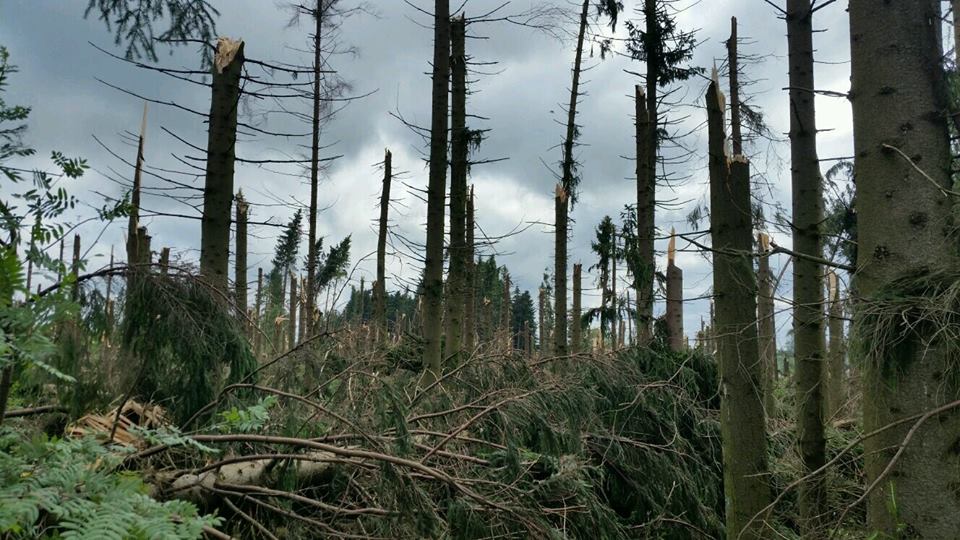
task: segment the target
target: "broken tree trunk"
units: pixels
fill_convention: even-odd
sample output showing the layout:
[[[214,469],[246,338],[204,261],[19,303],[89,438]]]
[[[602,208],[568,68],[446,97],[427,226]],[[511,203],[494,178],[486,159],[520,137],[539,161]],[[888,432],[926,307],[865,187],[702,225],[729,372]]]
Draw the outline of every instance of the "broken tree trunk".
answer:
[[[71,268],[71,274],[72,282],[71,289],[73,302],[77,302],[79,299],[80,288],[77,281],[79,277],[81,250],[81,238],[79,234],[74,235],[73,250],[73,254]]]
[[[675,265],[676,251],[676,236],[672,230],[668,248],[668,262],[666,274],[666,320],[668,343],[671,350],[677,352],[685,350],[685,342],[683,326],[683,274],[681,269]]]
[[[580,353],[582,348],[582,326],[581,322],[582,316],[582,306],[581,302],[582,286],[582,264],[578,263],[573,265],[573,292],[571,322],[571,354],[576,355]]]
[[[770,501],[764,411],[760,389],[762,376],[760,368],[756,324],[756,284],[749,254],[752,250],[752,220],[750,200],[749,165],[743,157],[737,157],[730,163],[725,154],[724,99],[715,72],[714,79],[707,92],[712,245],[714,250],[715,337],[721,382],[721,420],[727,538],[757,540],[768,537],[764,533],[765,518],[761,513]]]
[[[618,330],[619,314],[619,299],[616,292],[617,272],[617,264],[618,252],[616,228],[615,225],[613,229],[611,252],[610,257],[612,269],[611,278],[611,306],[612,310],[611,329],[611,349],[616,351],[619,346]]]
[[[244,42],[221,37],[218,41],[213,64],[211,88],[212,92],[208,136],[201,236],[200,274],[208,283],[223,294],[228,295],[229,244],[237,133],[237,117],[240,95],[240,83],[244,59]]]
[[[386,261],[386,250],[388,230],[388,222],[390,198],[390,192],[392,180],[392,155],[389,150],[385,150],[384,165],[384,174],[382,190],[380,201],[380,210],[377,251],[377,280],[374,287],[373,294],[374,319],[378,329],[379,335],[385,338],[388,334],[386,314],[386,271],[385,267]],[[308,307],[312,304],[308,300]]]
[[[297,289],[297,276],[292,273],[290,275],[289,302],[287,337],[289,349],[293,349],[296,345],[297,315],[298,300]]]
[[[771,254],[769,237],[764,233],[759,233],[758,238],[759,255],[758,260],[758,283],[757,314],[760,355],[764,376],[763,380],[764,402],[768,416],[773,415],[775,411],[775,402],[773,392],[777,375],[775,307],[774,303],[773,278],[770,268],[770,258]]]
[[[144,102],[144,107],[140,134],[138,144],[138,151],[135,166],[128,218],[127,243],[127,259],[128,265],[135,264],[140,261],[137,231],[139,227],[139,214],[141,201],[142,175],[144,160],[145,134],[147,119],[147,104]]]
[[[160,262],[159,260],[161,275],[165,277],[169,275],[170,253],[170,247],[162,247],[160,255]]]
[[[449,84],[450,72],[450,11],[449,0],[435,0],[434,19],[434,39],[432,89],[432,101],[429,167],[429,179],[427,193],[427,218],[423,288],[422,334],[424,350],[423,357],[424,377],[423,384],[428,385],[439,376],[442,369],[441,338],[442,331],[444,246],[447,152]]]
[[[464,318],[464,295],[467,284],[465,280],[466,252],[465,239],[469,134],[466,121],[467,77],[467,58],[465,50],[466,30],[465,16],[453,19],[451,26],[451,45],[452,49],[451,64],[451,136],[450,197],[449,266],[447,287],[445,356],[451,367],[459,364]]]
[[[511,321],[511,289],[510,276],[505,266],[504,268],[503,279],[503,288],[501,302],[501,314],[500,327],[505,347],[508,351],[512,347],[513,335]]]
[[[826,400],[826,418],[835,420],[841,411],[844,401],[844,362],[845,358],[843,308],[841,297],[838,276],[831,270],[828,274],[829,328],[829,340],[828,359],[824,376],[827,385]]]
[[[466,204],[465,257],[465,264],[464,281],[466,285],[464,303],[463,348],[471,353],[476,345],[476,337],[477,333],[476,324],[475,251],[475,213],[474,190],[471,185]]]
[[[247,246],[248,240],[247,224],[249,207],[241,190],[236,197],[236,221],[235,264],[235,300],[238,317],[243,320],[246,314],[248,302],[247,263],[248,250]]]

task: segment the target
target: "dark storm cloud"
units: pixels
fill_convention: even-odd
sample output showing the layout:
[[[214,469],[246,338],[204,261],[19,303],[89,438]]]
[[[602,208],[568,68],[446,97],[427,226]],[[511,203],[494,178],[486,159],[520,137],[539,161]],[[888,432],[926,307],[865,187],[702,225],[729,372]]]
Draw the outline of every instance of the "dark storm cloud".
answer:
[[[560,149],[564,103],[568,100],[573,43],[503,22],[471,25],[468,51],[476,62],[498,62],[476,67],[469,111],[490,120],[471,120],[471,127],[490,129],[478,158],[508,160],[474,167],[471,180],[476,186],[479,223],[488,235],[501,235],[521,227],[526,232],[504,239],[495,247],[500,264],[507,264],[520,288],[535,290],[545,268],[552,265],[552,238],[547,224],[553,221],[552,196]],[[6,1],[0,12],[0,43],[8,47],[21,72],[13,80],[8,102],[34,106],[29,139],[43,154],[52,149],[85,156],[95,169],[74,190],[95,207],[103,204],[94,191],[116,196],[123,190],[100,173],[130,176],[126,167],[101,149],[90,135],[96,135],[131,160],[135,153],[117,134],[138,128],[142,102],[95,81],[95,77],[144,95],[203,111],[209,107],[206,89],[132,67],[97,52],[88,41],[119,53],[101,22],[82,18],[86,0]],[[432,48],[429,18],[399,0],[372,1],[376,16],[360,15],[343,23],[342,42],[357,47],[357,54],[336,57],[330,61],[358,94],[375,93],[346,107],[326,128],[323,138],[328,154],[344,156],[333,164],[320,189],[320,234],[335,240],[353,233],[355,262],[376,247],[371,224],[380,186],[379,162],[387,146],[394,152],[396,169],[407,171],[406,183],[422,187],[426,182],[423,140],[389,113],[399,113],[412,124],[429,125],[429,63]],[[618,56],[602,62],[595,54],[585,62],[590,68],[580,109],[582,181],[570,251],[572,261],[593,262],[589,247],[595,226],[606,213],[616,218],[635,198],[633,154],[632,90],[638,79],[624,70],[643,71],[643,65]],[[762,0],[702,0],[679,16],[683,29],[697,29],[701,44],[692,63],[708,69],[723,59],[731,14],[739,16],[743,53],[764,56],[763,62],[745,67],[756,84],[748,89],[778,138],[788,131],[785,22]],[[289,13],[270,0],[220,1],[219,33],[245,39],[248,58],[306,64],[307,27],[288,27]],[[309,191],[300,179],[251,166],[239,167],[236,184],[254,201],[256,220],[287,221],[292,211],[277,202],[306,202]],[[150,165],[184,170],[169,155],[199,155],[159,129],[164,126],[194,144],[204,147],[207,133],[201,119],[175,109],[151,105],[147,157]],[[817,13],[816,26],[829,31],[815,35],[819,63],[818,87],[843,92],[849,87],[847,20],[841,5],[835,4]],[[685,217],[694,204],[706,199],[705,139],[695,133],[685,143],[698,151],[688,164],[674,169],[686,182],[658,192],[659,199],[677,202],[658,214],[658,227],[688,231]],[[850,115],[846,99],[818,97],[819,127],[830,130],[820,137],[821,157],[849,156],[851,144]],[[199,221],[155,217],[148,223],[156,246],[170,245],[192,259],[199,240]],[[751,147],[755,163],[772,180],[771,193],[789,207],[788,149],[779,142]],[[260,138],[242,142],[237,153],[256,159],[304,156],[303,140]],[[401,189],[402,205],[394,216],[399,233],[422,242],[425,205]],[[704,121],[699,102],[708,81],[695,78],[681,93],[686,104],[668,114],[685,122],[676,131],[690,131]],[[689,298],[710,293],[709,262],[700,254],[681,252]],[[251,242],[251,265],[268,265],[276,230],[258,227]],[[199,64],[195,48],[181,48],[160,56],[160,65],[191,69]],[[707,309],[706,301],[692,302],[685,311],[687,332],[693,335]],[[150,197],[146,205],[170,212],[197,214],[189,205]],[[122,246],[124,226],[119,224],[106,231],[97,252],[107,253],[110,244]],[[393,258],[389,271],[410,278],[416,274],[416,262]],[[498,0],[469,0],[466,15],[485,13],[502,2]],[[306,132],[308,126],[274,117],[265,128]],[[357,275],[371,279],[374,267],[370,259],[360,264]],[[506,11],[523,12],[535,2],[515,0]],[[250,111],[263,111],[271,104],[250,100]],[[90,224],[82,233],[92,240],[100,231]],[[576,5],[557,0],[556,5],[576,13]],[[779,243],[789,246],[789,238],[777,237]],[[598,303],[595,293],[584,304]],[[187,179],[202,187],[202,178]],[[789,282],[780,291],[789,295]]]

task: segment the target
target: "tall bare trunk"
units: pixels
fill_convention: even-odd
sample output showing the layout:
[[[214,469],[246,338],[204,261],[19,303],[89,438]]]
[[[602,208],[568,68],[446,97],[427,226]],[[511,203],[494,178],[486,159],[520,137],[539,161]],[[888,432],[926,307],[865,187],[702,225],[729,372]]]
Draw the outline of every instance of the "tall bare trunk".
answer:
[[[676,237],[672,232],[668,247],[668,262],[666,276],[666,316],[668,343],[671,350],[678,352],[682,351],[686,348],[683,325],[683,271],[675,265],[676,253]]]
[[[326,4],[323,0],[318,0],[313,11],[313,15],[315,24],[313,40],[314,49],[312,111],[311,124],[311,159],[310,182],[310,204],[308,216],[308,241],[306,291],[305,289],[306,311],[309,315],[306,325],[307,334],[313,334],[313,320],[314,304],[316,300],[316,272],[318,263],[317,242],[317,223],[318,201],[320,131],[322,98],[321,93],[323,73],[322,45],[323,11]]]
[[[723,442],[724,488],[727,502],[726,515],[727,538],[757,540],[768,537],[763,531],[764,516],[757,516],[770,501],[764,414],[760,389],[762,376],[760,368],[756,321],[756,303],[757,289],[749,254],[752,249],[752,221],[750,201],[749,164],[740,156],[729,162],[724,153],[725,139],[723,97],[716,77],[708,89],[706,98],[708,111],[711,200],[711,229],[714,252],[715,336],[721,381],[721,426]]]
[[[790,93],[790,135],[791,145],[793,248],[800,253],[820,257],[822,253],[821,227],[824,213],[823,186],[816,146],[817,127],[815,110],[812,11],[812,0],[787,0],[787,8]],[[805,473],[817,470],[825,464],[825,443],[823,423],[823,394],[822,375],[826,349],[824,329],[822,267],[807,258],[795,258],[793,266],[795,358],[797,363],[796,376],[798,407],[799,447]],[[801,529],[808,535],[819,529],[826,502],[825,480],[822,474],[803,483],[800,489],[800,507]]]
[[[163,247],[161,250],[159,263],[160,265],[161,276],[167,277],[169,273],[170,259],[170,247]]]
[[[774,304],[773,277],[770,270],[770,262],[769,237],[761,232],[758,236],[759,255],[758,260],[758,329],[761,361],[764,374],[764,402],[768,415],[774,414],[775,403],[773,391],[777,376],[775,308]]]
[[[635,89],[636,129],[637,224],[637,246],[639,254],[634,278],[637,284],[637,307],[636,312],[637,340],[640,345],[647,345],[652,338],[655,266],[654,261],[655,195],[655,179],[651,182],[648,146],[653,143],[649,140],[650,131],[649,127],[650,119],[647,109],[646,96],[642,86],[636,84]]]
[[[581,292],[582,286],[582,264],[573,264],[573,293],[571,323],[571,352],[575,355],[580,353],[582,348],[582,326],[581,322],[582,314]]]
[[[505,266],[504,268],[503,279],[503,288],[501,302],[501,316],[500,325],[505,344],[509,349],[511,346],[513,335],[511,321],[511,289],[510,276]]]
[[[659,76],[665,61],[661,54],[651,51],[646,62],[645,92],[641,92],[637,98],[647,100],[642,111],[638,104],[637,111],[638,135],[638,158],[637,162],[638,186],[637,230],[639,258],[638,323],[638,334],[641,344],[647,344],[652,336],[655,271],[655,244],[656,228],[655,224],[657,165],[659,146],[659,113]],[[659,0],[644,0],[643,11],[648,44],[662,44],[660,23],[657,16]]]
[[[546,305],[545,290],[542,286],[539,290],[538,303],[538,312],[539,322],[538,326],[540,335],[540,351],[541,357],[547,355],[548,347],[548,342],[547,329],[545,323],[545,311]]]
[[[73,254],[71,266],[71,275],[73,283],[71,288],[73,301],[76,302],[79,300],[79,296],[80,288],[78,283],[81,252],[81,238],[79,234],[75,234],[73,245]]]
[[[374,311],[374,319],[381,336],[385,338],[388,334],[386,314],[386,250],[388,230],[388,219],[392,178],[392,153],[386,149],[384,161],[384,175],[382,191],[380,202],[380,212],[377,251],[377,280],[375,284],[373,293]],[[308,298],[308,309],[311,305]]]
[[[951,157],[947,119],[947,84],[942,64],[941,2],[937,0],[913,0],[909,2],[878,2],[871,0],[849,1],[855,164],[857,179],[858,238],[857,311],[853,317],[871,346],[862,362],[864,430],[869,432],[901,422],[864,441],[866,484],[875,486],[868,499],[868,529],[894,538],[906,530],[914,538],[955,538],[960,526],[956,483],[960,469],[957,435],[960,431],[960,411],[954,407],[921,423],[911,420],[957,399],[960,392],[955,374],[957,342],[941,339],[941,325],[907,323],[911,329],[898,328],[888,340],[877,340],[869,333],[864,320],[882,298],[902,298],[914,293],[902,289],[923,283],[924,302],[939,305],[944,290],[953,285],[958,262],[957,235],[951,212],[952,201],[945,190],[951,188]],[[890,513],[891,502],[895,502],[896,514]]]
[[[614,226],[612,238],[612,247],[610,259],[612,267],[611,286],[611,300],[612,314],[611,327],[612,349],[616,351],[619,346],[618,330],[619,322],[619,301],[616,290],[617,274],[617,254],[618,250],[616,229]]]
[[[247,229],[248,213],[248,206],[241,191],[236,195],[236,232],[235,265],[235,279],[236,303],[238,316],[241,320],[245,318],[248,304],[247,261],[248,251],[247,247],[248,237]]]
[[[139,214],[141,202],[142,178],[142,173],[144,161],[145,134],[147,121],[147,104],[144,102],[144,107],[140,134],[138,144],[138,150],[134,173],[133,186],[131,193],[131,202],[128,215],[127,246],[127,259],[128,265],[133,264],[140,260],[139,252],[137,242],[137,230],[139,226]]]
[[[450,72],[450,15],[449,0],[435,0],[434,47],[432,91],[432,114],[427,203],[427,225],[423,293],[423,327],[425,382],[431,381],[438,376],[442,368],[441,342],[443,305],[443,258],[447,156],[448,106],[449,97],[448,92]]]
[[[575,162],[573,153],[577,130],[576,119],[578,102],[580,97],[579,91],[584,43],[589,10],[589,0],[583,0],[573,71],[565,139],[563,147],[562,179],[556,188],[555,199],[555,263],[554,288],[555,302],[554,325],[554,353],[559,356],[566,356],[568,352],[567,333],[567,253],[570,199],[575,188]]]
[[[468,154],[468,133],[466,123],[467,71],[465,46],[466,32],[466,19],[462,16],[453,20],[451,24],[451,78],[451,168],[450,191],[450,216],[449,267],[446,304],[446,355],[453,366],[459,363],[464,317],[464,295],[467,285],[465,279],[465,242]]]
[[[297,278],[296,274],[290,273],[289,305],[287,335],[289,349],[292,349],[296,346],[297,340],[296,332],[297,328],[297,313],[298,309]]]
[[[240,94],[240,83],[244,59],[244,42],[221,37],[218,42],[213,64],[211,107],[209,121],[203,213],[201,231],[200,273],[207,283],[224,294],[228,294],[229,243],[234,181],[235,155],[237,136],[237,117]]]
[[[742,124],[741,119],[739,75],[738,36],[738,23],[736,17],[731,17],[731,34],[727,43],[730,91],[731,129],[731,138],[734,155],[743,155],[743,145],[741,129]]]
[[[475,278],[475,247],[474,243],[475,225],[475,209],[473,185],[472,185],[467,199],[465,241],[465,261],[464,282],[466,286],[465,291],[463,337],[463,348],[470,352],[476,347],[476,301]]]
[[[254,310],[254,332],[253,337],[255,354],[258,359],[261,357],[263,350],[263,330],[261,324],[263,300],[263,268],[258,268],[257,286]]]
[[[835,419],[841,411],[844,400],[843,382],[845,353],[844,338],[843,304],[841,299],[839,281],[836,273],[831,271],[828,275],[829,311],[829,349],[824,378],[827,384],[826,401],[826,415],[828,419]]]

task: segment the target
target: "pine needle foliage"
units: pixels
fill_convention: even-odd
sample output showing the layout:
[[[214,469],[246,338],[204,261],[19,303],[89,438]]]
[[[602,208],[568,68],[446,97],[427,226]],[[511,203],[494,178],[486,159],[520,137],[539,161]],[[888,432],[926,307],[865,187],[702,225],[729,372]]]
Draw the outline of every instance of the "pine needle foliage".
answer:
[[[256,362],[239,321],[234,318],[228,303],[200,281],[192,277],[173,277],[144,273],[131,281],[127,292],[122,332],[123,357],[130,365],[130,371],[136,372],[133,384],[138,397],[165,405],[179,421],[184,421],[213,399],[220,385],[242,379],[256,368]]]
[[[238,496],[231,500],[248,514],[289,537],[332,536],[351,534],[395,538],[651,538],[686,539],[721,536],[723,508],[716,369],[711,359],[694,352],[684,356],[661,350],[629,350],[568,365],[534,364],[519,356],[473,355],[431,389],[415,391],[419,373],[400,364],[405,356],[416,357],[415,347],[361,353],[365,343],[350,344],[342,336],[290,356],[290,362],[265,371],[260,384],[286,393],[257,434],[284,436],[286,443],[222,439],[224,455],[306,451],[311,444],[328,444],[331,452],[362,452],[365,457],[338,460],[322,479],[276,479],[283,489],[341,510],[336,511],[299,504],[279,493],[260,500],[289,512],[283,515]],[[200,464],[205,456],[183,452],[177,458],[181,469]],[[230,522],[232,534],[243,535],[245,522]],[[150,463],[169,468],[170,454]],[[306,395],[309,405],[289,395]],[[284,457],[274,469],[283,470]],[[303,519],[290,519],[289,511]]]

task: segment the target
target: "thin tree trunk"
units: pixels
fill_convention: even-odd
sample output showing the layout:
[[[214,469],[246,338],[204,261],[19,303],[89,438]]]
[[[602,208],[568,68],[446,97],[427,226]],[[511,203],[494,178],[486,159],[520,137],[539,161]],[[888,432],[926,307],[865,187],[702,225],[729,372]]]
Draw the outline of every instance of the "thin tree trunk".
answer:
[[[773,279],[770,269],[770,258],[769,237],[761,232],[758,236],[758,243],[760,254],[758,258],[758,328],[762,368],[764,372],[764,402],[768,416],[774,414],[775,404],[773,392],[778,370],[776,355],[776,333]]]
[[[297,341],[296,331],[297,329],[297,307],[298,303],[297,286],[297,277],[291,272],[290,277],[289,302],[288,321],[288,329],[287,333],[289,349],[295,348]]]
[[[618,298],[616,290],[617,274],[617,240],[616,229],[614,226],[612,240],[612,249],[610,257],[612,267],[611,290],[612,314],[611,326],[612,346],[612,350],[616,350],[619,345],[618,331],[619,321],[619,313]]]
[[[822,253],[821,226],[824,214],[823,186],[816,146],[817,128],[813,89],[815,89],[813,48],[812,0],[788,0],[786,4],[788,35],[790,95],[790,129],[793,214],[793,249],[800,253],[819,257]],[[826,349],[824,329],[822,268],[818,263],[802,258],[796,258],[793,265],[794,313],[794,332],[798,410],[799,448],[805,474],[817,470],[825,463],[826,453],[823,423],[823,394],[822,375]],[[826,501],[825,476],[818,475],[801,484],[799,498],[801,530],[809,535],[820,529],[820,516],[824,514]]]
[[[501,303],[501,318],[500,325],[502,333],[504,337],[504,342],[508,349],[512,348],[512,339],[511,310],[511,290],[510,275],[504,266],[503,287]]]
[[[571,353],[575,355],[580,354],[582,347],[582,324],[581,326],[582,310],[581,296],[582,292],[582,264],[573,264],[573,294],[572,305],[571,328]]]
[[[72,299],[75,303],[79,301],[80,288],[77,280],[79,276],[79,272],[81,251],[81,238],[79,234],[74,235],[73,248],[73,252],[70,275],[72,279],[71,291]]]
[[[567,334],[567,253],[570,199],[574,194],[576,181],[574,168],[575,164],[573,153],[577,130],[576,119],[577,107],[580,96],[579,90],[584,43],[589,10],[589,0],[584,0],[582,7],[573,72],[563,153],[562,182],[556,187],[555,202],[555,262],[554,289],[555,301],[554,324],[554,353],[559,356],[566,356],[568,351]]]
[[[451,24],[451,41],[452,45],[451,72],[452,79],[451,88],[452,99],[451,108],[451,149],[450,216],[449,265],[446,306],[447,333],[446,338],[446,355],[452,367],[458,365],[461,346],[464,318],[465,268],[465,242],[468,154],[468,133],[466,122],[467,76],[467,59],[465,50],[466,28],[466,19],[462,16],[453,20]]]
[[[637,340],[640,345],[647,345],[652,338],[655,266],[654,260],[655,200],[655,179],[651,182],[648,146],[652,143],[649,139],[650,131],[649,126],[650,122],[645,93],[641,85],[635,85],[636,134],[637,220],[637,246],[639,254],[638,268],[634,269],[637,286],[637,308],[636,312]]]
[[[472,352],[476,344],[476,322],[475,249],[474,241],[475,227],[475,208],[473,187],[472,185],[467,199],[466,218],[465,253],[464,257],[465,261],[464,283],[466,283],[464,305],[463,346],[467,351]]]
[[[746,254],[752,250],[752,227],[748,162],[739,159],[729,163],[724,153],[725,139],[723,97],[715,77],[707,92],[711,197],[711,228],[714,253],[715,334],[721,381],[721,420],[727,539],[757,540],[768,537],[763,530],[764,516],[759,514],[770,501],[764,412],[760,392],[761,378],[756,323],[756,287],[751,260]],[[731,255],[732,250],[745,255]]]
[[[236,196],[236,231],[235,264],[235,289],[236,295],[235,299],[238,316],[242,321],[246,314],[248,302],[247,263],[248,250],[247,246],[248,240],[247,224],[248,220],[248,205],[241,191]]]
[[[201,276],[212,286],[224,294],[228,294],[229,246],[237,132],[237,117],[240,94],[240,83],[244,59],[244,42],[221,38],[218,42],[213,64],[211,109],[210,109],[201,239],[200,270]]]
[[[841,299],[838,276],[832,271],[828,273],[829,311],[829,349],[824,378],[827,382],[826,405],[826,415],[828,419],[835,419],[841,411],[844,400],[843,382],[845,353],[844,346],[844,339],[843,304]]]
[[[668,262],[666,276],[666,319],[668,339],[668,344],[671,350],[678,352],[685,350],[683,322],[683,271],[675,265],[675,247],[676,237],[672,232],[668,248]]]
[[[637,230],[641,272],[639,281],[641,288],[638,292],[638,334],[642,344],[646,344],[652,336],[655,273],[656,269],[655,239],[656,233],[655,221],[657,169],[657,158],[659,149],[658,116],[659,84],[659,75],[665,60],[658,54],[651,54],[647,60],[646,85],[645,92],[639,97],[647,99],[643,112],[638,109],[638,126],[643,128],[643,145],[638,144],[638,149],[644,152],[643,160],[638,156],[638,179],[642,177],[643,185],[638,184]],[[657,14],[659,0],[644,0],[643,10],[647,44],[659,44],[647,47],[651,51],[659,50],[662,42],[660,23]],[[641,123],[639,119],[644,119],[646,123]]]
[[[386,250],[388,231],[388,221],[390,198],[390,192],[392,180],[392,153],[386,149],[384,161],[384,175],[382,191],[380,202],[380,212],[377,251],[377,280],[373,290],[374,313],[374,320],[382,336],[386,337],[388,333],[386,314]],[[308,299],[308,308],[310,303]]]
[[[257,286],[254,310],[254,333],[253,337],[255,354],[258,359],[261,357],[263,350],[262,344],[263,336],[263,330],[261,325],[263,300],[263,268],[258,268]]]
[[[903,296],[898,279],[913,283],[942,269],[955,273],[958,263],[957,236],[950,198],[944,190],[952,187],[949,131],[946,117],[948,89],[942,64],[941,3],[937,0],[913,0],[909,2],[877,2],[873,0],[849,0],[855,164],[857,175],[858,257],[856,285],[859,307],[853,318],[862,326],[877,297]],[[929,412],[956,399],[960,393],[955,376],[957,343],[937,338],[943,328],[937,325],[912,325],[912,329],[890,337],[896,344],[876,340],[863,333],[858,338],[870,341],[872,355],[862,360],[864,432],[870,432],[902,422],[864,441],[866,483],[875,486],[867,502],[867,530],[895,538],[907,531],[913,538],[955,538],[960,528],[956,483],[960,466],[957,437],[960,432],[960,410],[953,408],[922,423],[902,420]],[[949,278],[927,289],[944,289],[955,284]],[[891,502],[895,502],[896,514],[890,512]],[[892,461],[903,444],[901,456]]]
[[[960,24],[957,23],[960,22],[960,0],[951,0],[951,6],[953,13],[954,41],[954,46],[955,62],[958,67],[960,67]]]
[[[427,203],[427,226],[423,291],[423,328],[425,384],[429,384],[440,374],[442,367],[441,342],[443,306],[443,249],[444,239],[447,154],[448,113],[450,65],[450,13],[449,0],[435,0],[434,19],[434,49],[432,87],[432,114]]]
[[[142,178],[142,173],[144,161],[145,135],[147,120],[147,103],[144,103],[143,114],[139,139],[138,144],[138,151],[135,166],[132,191],[131,192],[131,202],[128,215],[127,246],[127,259],[128,265],[133,264],[140,261],[139,250],[137,243],[137,230],[139,226],[139,215],[141,200]]]
[[[547,343],[548,341],[546,331],[547,331],[545,323],[545,308],[546,306],[545,291],[543,287],[539,288],[538,305],[538,312],[539,322],[538,326],[540,335],[540,353],[541,357],[546,356],[547,352]]]
[[[320,131],[321,115],[321,82],[323,75],[322,42],[323,10],[326,4],[325,0],[318,0],[312,13],[315,23],[313,43],[314,47],[313,82],[311,130],[310,206],[308,216],[307,284],[305,292],[307,313],[313,314],[316,295],[316,272],[318,263],[317,242],[317,223],[318,201]],[[307,333],[313,335],[312,314],[306,324]]]
[[[741,118],[739,72],[738,39],[738,23],[736,17],[731,17],[731,34],[727,43],[730,91],[731,140],[734,155],[743,155],[743,145],[741,129],[742,123]]]
[[[160,265],[161,275],[165,277],[168,275],[169,271],[170,247],[165,247],[161,249],[160,261]]]

